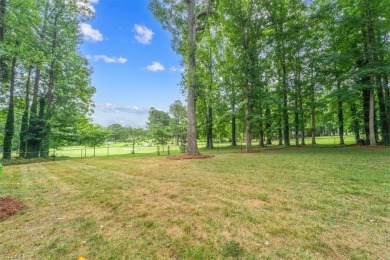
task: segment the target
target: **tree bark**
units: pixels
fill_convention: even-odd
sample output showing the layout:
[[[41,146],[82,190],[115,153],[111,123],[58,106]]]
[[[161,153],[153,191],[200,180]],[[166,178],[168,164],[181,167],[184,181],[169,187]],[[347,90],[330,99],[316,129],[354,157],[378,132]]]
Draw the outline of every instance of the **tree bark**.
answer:
[[[315,145],[316,143],[316,114],[315,97],[315,87],[313,84],[311,87],[311,129],[312,145]]]
[[[249,103],[248,105],[249,99],[248,95],[246,98],[246,103],[247,103],[245,111],[245,143],[246,143],[245,147],[245,151],[250,152],[248,151],[252,150],[252,136],[250,116],[252,112],[252,108]]]
[[[189,83],[187,101],[188,102],[187,119],[187,141],[188,143],[187,154],[191,155],[195,155],[199,154],[197,143],[196,115],[196,89],[195,91],[196,86],[195,67],[196,63],[195,56],[195,29],[193,24],[190,29],[189,35],[190,41],[190,48],[188,56],[188,65],[189,69],[188,73],[189,79]],[[194,12],[194,6],[189,8],[192,13]],[[189,23],[193,23],[193,19],[189,19]],[[194,4],[194,0],[189,1]]]
[[[379,104],[380,119],[380,123],[382,138],[382,142],[385,144],[390,144],[390,138],[387,118],[386,111],[386,107],[385,100],[384,91],[383,87],[382,82],[379,82],[379,87],[377,91],[378,98]]]
[[[233,111],[231,120],[232,140],[232,146],[236,146],[237,145],[236,130],[236,116],[234,110],[233,108]]]
[[[282,84],[283,84],[282,88],[283,102],[283,129],[284,145],[289,147],[290,143],[290,131],[289,127],[288,108],[288,94],[286,65],[285,54],[283,49],[283,53],[281,58],[282,76]]]
[[[39,92],[40,81],[41,75],[41,71],[38,64],[35,70],[34,89],[33,87],[32,102],[30,112],[28,131],[27,149],[27,154],[28,158],[35,158],[39,156],[39,152],[41,143],[41,140],[38,138],[37,133],[40,132],[42,125],[41,119],[39,117],[38,112],[39,100],[38,102]],[[41,31],[39,37],[42,41],[44,38],[44,33],[46,32],[48,15],[49,11],[49,6],[50,0],[46,0],[45,13],[43,19],[43,23]]]
[[[374,28],[371,1],[368,0],[364,3],[366,4],[365,9],[365,21],[367,24],[367,34],[363,33],[366,37],[366,47],[367,45],[365,56],[366,54],[366,60],[368,61],[368,65],[374,66],[376,61],[377,54],[376,53],[376,45]],[[370,74],[369,101],[369,134],[370,146],[377,146],[376,140],[375,131],[375,110],[374,91],[376,76],[372,71]]]
[[[384,99],[386,112],[387,122],[388,123],[387,127],[389,130],[388,137],[389,143],[390,141],[390,90],[388,77],[389,76],[385,75],[383,80],[384,82]]]
[[[5,28],[4,19],[6,11],[6,0],[0,0],[0,42],[2,42],[4,38]]]
[[[353,131],[355,135],[355,139],[358,140],[360,139],[360,127],[359,120],[358,118],[356,105],[353,103],[351,106],[351,114],[353,127]]]
[[[370,89],[369,111],[369,127],[370,135],[369,133],[370,146],[375,146],[377,145],[376,141],[375,132],[375,117],[374,113],[375,109],[374,96],[374,90],[372,89]]]
[[[283,128],[282,117],[281,108],[279,105],[279,109],[280,113],[279,111],[278,126],[278,141],[279,141],[278,145],[283,145]]]
[[[187,154],[191,155],[195,155],[199,154],[197,143],[196,113],[196,97],[197,95],[196,90],[197,86],[196,79],[196,42],[197,20],[202,16],[208,13],[210,4],[210,0],[207,1],[207,5],[205,10],[199,13],[195,13],[195,0],[187,0],[188,12],[187,22],[188,30],[188,83],[187,108],[188,106],[187,115]]]
[[[11,159],[12,147],[12,142],[14,130],[14,103],[15,81],[15,77],[16,71],[15,73],[16,63],[16,57],[12,58],[11,72],[10,93],[8,109],[7,117],[5,127],[4,133],[3,150],[3,159],[5,160],[9,160]]]
[[[0,46],[4,40],[5,28],[5,24],[4,19],[6,11],[6,0],[0,0]],[[0,84],[6,84],[4,83],[8,81],[8,72],[6,59],[4,54],[0,54]]]
[[[31,66],[30,66],[27,79],[26,86],[25,106],[25,110],[23,114],[21,125],[20,136],[19,134],[20,139],[19,150],[19,157],[24,158],[26,157],[27,147],[27,142],[28,126],[29,122],[28,121],[29,112],[30,92],[30,84],[32,71],[33,67]]]
[[[298,91],[298,87],[295,83],[295,89],[294,106],[294,119],[295,141],[295,145],[298,146],[299,146],[299,130],[300,126],[299,122],[300,118],[299,119],[298,102],[299,96]]]
[[[212,112],[212,108],[209,106],[207,109],[207,141],[206,148],[209,149],[213,149],[213,121]]]
[[[265,147],[264,138],[265,140],[264,135],[264,121],[262,105],[260,104],[259,103],[259,108],[260,112],[259,113],[260,117],[259,128],[259,147]]]
[[[267,145],[271,145],[272,144],[271,135],[271,111],[269,107],[269,105],[267,105],[266,110],[266,131]]]
[[[341,99],[341,84],[339,79],[339,75],[337,75],[337,109],[338,121],[338,125],[339,137],[340,145],[344,145],[344,126],[343,107],[343,103]]]
[[[300,121],[301,135],[301,145],[305,145],[305,118],[303,110],[303,97],[301,92],[299,95],[299,103],[300,115],[301,119]]]

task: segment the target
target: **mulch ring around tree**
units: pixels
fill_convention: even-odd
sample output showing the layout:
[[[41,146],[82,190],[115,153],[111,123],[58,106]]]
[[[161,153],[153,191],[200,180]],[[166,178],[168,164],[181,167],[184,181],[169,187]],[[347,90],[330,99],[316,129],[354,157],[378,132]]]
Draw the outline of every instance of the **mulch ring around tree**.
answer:
[[[185,154],[187,155],[178,155],[168,156],[167,158],[171,160],[179,160],[196,159],[206,159],[215,157],[215,155],[205,155],[201,154],[197,155],[189,155]]]
[[[21,211],[24,207],[23,203],[18,199],[10,196],[5,196],[7,197],[0,197],[0,221],[1,221],[8,217],[16,214]]]

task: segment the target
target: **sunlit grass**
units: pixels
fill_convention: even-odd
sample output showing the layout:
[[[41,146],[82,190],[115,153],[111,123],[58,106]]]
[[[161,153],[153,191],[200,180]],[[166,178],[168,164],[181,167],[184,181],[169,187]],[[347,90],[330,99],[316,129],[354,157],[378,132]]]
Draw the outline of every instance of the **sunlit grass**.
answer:
[[[222,147],[213,159],[176,161],[168,160],[165,156],[101,157],[11,166],[6,166],[0,182],[0,196],[13,195],[23,200],[27,207],[21,214],[0,222],[0,259],[21,256],[27,259],[77,259],[78,255],[90,259],[161,259],[178,258],[183,259],[260,258],[315,259],[323,258],[388,259],[390,255],[388,251],[390,226],[390,148],[371,149],[366,147],[346,147],[334,149],[300,148],[262,150],[258,153],[246,154],[230,149],[228,154]]]

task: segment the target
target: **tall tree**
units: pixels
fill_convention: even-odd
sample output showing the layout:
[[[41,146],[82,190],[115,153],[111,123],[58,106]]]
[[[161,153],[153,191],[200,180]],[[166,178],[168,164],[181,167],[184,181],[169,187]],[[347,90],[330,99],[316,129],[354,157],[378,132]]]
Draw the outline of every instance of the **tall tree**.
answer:
[[[199,154],[197,143],[196,107],[197,91],[198,86],[196,72],[196,50],[197,46],[196,41],[196,36],[199,32],[204,30],[206,25],[211,5],[211,0],[201,1],[191,0],[185,0],[184,4],[180,1],[170,0],[166,1],[156,0],[151,0],[149,6],[157,19],[162,23],[164,28],[169,30],[173,35],[173,39],[175,48],[185,59],[186,68],[187,96],[187,154],[194,155]],[[182,25],[186,23],[186,27]]]

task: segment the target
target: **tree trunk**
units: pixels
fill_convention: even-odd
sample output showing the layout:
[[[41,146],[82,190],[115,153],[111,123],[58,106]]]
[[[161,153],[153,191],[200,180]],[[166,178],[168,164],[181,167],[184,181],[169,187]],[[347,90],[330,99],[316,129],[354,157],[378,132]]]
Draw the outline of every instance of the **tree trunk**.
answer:
[[[315,97],[315,87],[313,84],[311,87],[311,129],[312,145],[315,145],[316,143],[316,114]]]
[[[338,124],[338,128],[340,145],[344,145],[344,126],[343,107],[343,103],[341,99],[341,84],[339,78],[339,74],[337,71],[336,81],[337,79],[337,106]]]
[[[370,116],[370,90],[366,88],[362,90],[363,106],[363,120],[364,124],[365,136],[366,144],[369,144],[370,138],[369,118]]]
[[[365,1],[365,18],[366,26],[367,33],[363,28],[363,36],[366,36],[366,40],[365,44],[366,48],[365,53],[365,57],[367,61],[369,66],[374,66],[377,59],[377,55],[375,35],[373,18],[372,3],[371,1]],[[369,84],[370,82],[369,91],[369,134],[370,146],[376,146],[375,125],[375,111],[374,94],[374,90],[376,77],[375,72],[371,72],[369,78]]]
[[[4,20],[4,18],[6,11],[6,0],[0,0],[0,43],[1,45],[4,40],[5,26]],[[5,56],[4,54],[0,54],[0,83],[2,84],[7,81],[7,65],[6,61]]]
[[[389,130],[388,139],[390,143],[390,90],[388,77],[386,74],[384,77],[384,97],[387,121],[388,124],[387,127]]]
[[[0,0],[0,41],[1,43],[4,39],[5,28],[4,19],[5,14],[6,10],[6,0]]]
[[[289,127],[288,108],[288,93],[286,67],[285,54],[283,53],[281,58],[282,76],[282,81],[283,87],[282,85],[283,105],[283,127],[284,145],[289,147],[290,143],[290,134],[289,136],[290,131]]]
[[[187,114],[187,146],[187,154],[191,155],[195,155],[199,154],[197,143],[196,113],[196,76],[195,72],[196,68],[196,38],[195,40],[196,32],[196,23],[197,21],[195,11],[195,0],[188,0],[188,39],[189,48],[188,51],[188,79],[189,83],[188,87],[187,106],[188,107]]]
[[[207,143],[206,148],[209,149],[213,149],[213,124],[212,109],[213,108],[209,107],[207,109]]]
[[[51,53],[52,51],[53,58],[50,64],[49,71],[49,75],[48,90],[46,96],[47,102],[47,106],[45,116],[41,119],[45,121],[42,141],[41,146],[41,157],[45,157],[45,158],[49,157],[50,143],[50,133],[51,129],[50,122],[53,112],[54,87],[55,81],[55,71],[56,59],[57,37],[57,25],[59,17],[61,12],[58,12],[55,17],[53,25],[54,29],[52,40]]]
[[[39,68],[36,68],[35,72],[35,76],[33,92],[32,99],[31,109],[31,113],[37,114],[38,112],[38,100],[39,90],[40,78],[41,72]]]
[[[264,140],[264,123],[263,123],[264,121],[262,105],[260,103],[259,105],[260,113],[258,114],[260,114],[259,131],[259,146],[261,147],[265,147]]]
[[[246,82],[246,94],[245,101],[246,105],[245,116],[245,127],[246,145],[246,152],[247,152],[251,151],[252,147],[252,138],[251,125],[251,121],[250,119],[252,111],[252,107],[250,103],[249,93],[250,89],[249,84],[250,83]]]
[[[360,139],[360,127],[359,120],[358,118],[356,105],[353,103],[351,106],[351,112],[353,128],[353,131],[355,135],[355,139],[358,140]]]
[[[269,106],[270,105],[267,105],[266,110],[266,131],[267,145],[271,145],[272,144],[271,135],[271,112]]]
[[[50,128],[46,120],[47,113],[45,109],[47,101],[47,98],[40,98],[39,103],[40,106],[39,111],[39,121],[42,129],[41,130],[39,137],[40,141],[39,148],[39,156],[45,158],[49,157],[49,145],[48,145],[50,141],[47,131],[50,131]]]
[[[375,109],[374,96],[374,92],[373,88],[370,89],[369,102],[369,133],[370,146],[376,146],[375,129],[375,117],[374,113]]]
[[[12,60],[11,72],[10,93],[8,110],[6,122],[4,131],[3,152],[3,159],[5,160],[9,160],[11,159],[12,147],[12,142],[14,130],[14,102],[15,82],[15,78],[16,58],[15,56]]]
[[[283,145],[283,130],[282,115],[280,111],[278,121],[278,141],[279,141],[278,145]]]
[[[303,110],[303,98],[302,93],[300,93],[299,98],[299,102],[300,116],[301,120],[300,121],[301,137],[301,145],[305,145],[305,116]]]
[[[299,130],[300,126],[299,121],[298,101],[298,99],[297,86],[294,87],[296,88],[295,91],[296,91],[294,103],[294,119],[295,143],[296,146],[299,146]]]
[[[40,127],[40,120],[38,116],[38,98],[39,92],[40,76],[41,72],[38,66],[35,70],[35,76],[31,107],[30,111],[30,115],[28,128],[27,149],[27,157],[30,158],[35,158],[39,156],[40,143],[40,139],[37,138],[37,132]]]
[[[342,101],[338,101],[338,116],[339,130],[339,135],[340,145],[344,145],[344,125],[343,108],[343,103]]]
[[[385,99],[384,95],[384,91],[383,86],[381,81],[379,84],[379,87],[377,91],[377,92],[379,104],[380,118],[380,123],[382,138],[382,142],[387,145],[388,144],[390,144],[390,136],[389,131],[387,118],[386,111]]]
[[[245,134],[246,140],[245,138],[246,144],[246,152],[247,152],[251,151],[252,147],[252,135],[250,122],[249,117],[251,113],[251,109],[249,106],[246,108],[245,117]]]
[[[237,145],[236,130],[236,117],[234,109],[233,110],[231,121],[232,138],[232,146],[236,146]]]
[[[179,146],[179,136],[181,135],[177,134],[175,136],[175,142],[176,146]]]
[[[32,67],[31,65],[28,72],[28,76],[26,86],[25,106],[25,110],[23,114],[21,125],[20,136],[19,153],[19,157],[24,158],[26,157],[27,147],[27,141],[28,129],[29,121],[28,123],[29,111],[29,104],[30,100],[29,96],[30,88],[31,75],[32,71]]]

